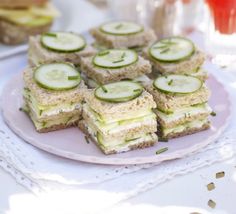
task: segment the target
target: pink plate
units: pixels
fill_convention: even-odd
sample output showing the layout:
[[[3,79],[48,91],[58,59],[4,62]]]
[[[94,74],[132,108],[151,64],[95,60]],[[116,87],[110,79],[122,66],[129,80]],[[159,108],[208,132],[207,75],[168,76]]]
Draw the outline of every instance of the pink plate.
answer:
[[[118,165],[125,164],[139,164],[157,162],[179,158],[198,150],[206,146],[217,138],[225,128],[228,122],[230,116],[230,112],[231,105],[228,94],[222,84],[220,83],[211,75],[207,83],[213,93],[210,100],[210,105],[217,114],[217,117],[211,117],[212,126],[211,129],[187,136],[171,140],[167,143],[163,142],[157,143],[154,147],[112,155],[104,155],[96,145],[91,142],[88,144],[85,139],[83,133],[76,127],[43,134],[37,133],[32,123],[25,113],[18,111],[22,104],[22,91],[23,85],[22,74],[19,74],[10,80],[4,89],[2,96],[2,112],[6,122],[13,131],[20,137],[29,143],[41,149],[59,156],[80,161],[101,164],[114,164]],[[169,147],[168,151],[158,155],[154,153],[162,147]]]

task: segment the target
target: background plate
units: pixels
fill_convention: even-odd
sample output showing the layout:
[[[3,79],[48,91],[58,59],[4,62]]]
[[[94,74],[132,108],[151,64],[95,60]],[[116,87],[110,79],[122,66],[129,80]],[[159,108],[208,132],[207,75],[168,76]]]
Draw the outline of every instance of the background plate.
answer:
[[[220,135],[226,126],[230,116],[230,111],[231,105],[228,94],[222,84],[216,80],[214,76],[211,75],[207,83],[211,90],[218,93],[213,93],[209,102],[214,111],[217,113],[217,117],[211,117],[212,126],[211,129],[187,136],[171,140],[167,143],[163,142],[157,143],[154,147],[138,150],[131,151],[126,153],[111,155],[104,155],[96,145],[91,142],[87,144],[83,134],[77,127],[43,134],[37,133],[31,121],[24,112],[19,111],[19,109],[22,105],[22,96],[23,82],[22,73],[16,75],[9,81],[5,87],[1,98],[2,112],[6,122],[15,133],[29,143],[48,152],[67,158],[86,162],[104,164],[114,164],[118,165],[125,164],[136,164],[158,162],[179,158],[198,150],[212,142]],[[167,152],[157,155],[155,153],[158,149],[168,146],[169,150]]]
[[[54,0],[54,5],[57,7],[61,14],[62,15],[55,20],[51,30],[62,31],[66,31],[83,32],[90,28],[99,24],[103,22],[107,18],[106,14],[99,10],[92,4],[87,1],[83,0]],[[3,58],[26,51],[28,47],[27,43],[22,45],[11,46],[0,44],[0,59]]]

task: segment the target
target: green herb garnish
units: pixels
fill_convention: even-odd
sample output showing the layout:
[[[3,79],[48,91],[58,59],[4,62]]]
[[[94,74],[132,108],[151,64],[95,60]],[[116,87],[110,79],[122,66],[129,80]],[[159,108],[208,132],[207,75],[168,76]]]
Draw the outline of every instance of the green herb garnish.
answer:
[[[173,79],[171,79],[168,83],[168,85],[171,85],[173,83]]]
[[[126,55],[126,53],[124,51],[123,54],[121,56],[122,60]]]
[[[212,182],[208,184],[207,187],[208,191],[210,191],[214,189],[215,189],[215,184]]]
[[[210,199],[208,202],[208,206],[212,208],[213,210],[215,208],[216,204],[213,200]]]
[[[119,24],[114,28],[116,29],[120,29],[123,25],[124,24]]]
[[[162,148],[156,151],[156,153],[157,155],[167,151],[168,149],[168,147],[163,147],[165,148]]]
[[[158,141],[161,142],[168,142],[168,138],[158,138]]]
[[[159,49],[168,48],[168,46],[166,45],[162,45],[164,46],[156,46],[152,48],[154,49]]]
[[[163,50],[159,53],[162,54],[163,54],[169,51],[170,49],[171,48],[167,48]]]
[[[217,171],[216,176],[217,180],[219,178],[221,178],[225,176],[225,172],[223,170],[222,172],[218,172]]]
[[[134,89],[133,92],[138,92],[144,90],[142,89]]]
[[[104,87],[106,86],[102,85],[100,86],[102,90],[106,93],[109,91]]]
[[[216,114],[213,110],[210,114],[212,116],[216,116]]]
[[[113,63],[118,63],[124,61],[124,59],[120,59],[118,60],[111,62]]]
[[[45,33],[44,35],[52,37],[57,37],[57,34],[48,32],[49,33]]]
[[[39,115],[41,116],[43,112],[43,110],[39,110]]]
[[[88,145],[90,143],[89,138],[86,134],[84,137]]]
[[[102,51],[98,53],[98,56],[104,56],[109,54],[111,52],[107,50],[104,51]]]
[[[79,77],[80,76],[68,76],[68,80],[77,80]]]
[[[24,107],[20,107],[19,110],[20,111],[27,113],[29,112],[28,108]]]

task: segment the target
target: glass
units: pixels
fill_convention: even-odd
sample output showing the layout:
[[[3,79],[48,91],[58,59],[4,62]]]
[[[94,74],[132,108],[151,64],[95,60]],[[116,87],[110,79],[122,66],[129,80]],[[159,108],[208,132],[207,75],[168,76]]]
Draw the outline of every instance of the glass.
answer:
[[[205,44],[208,51],[213,57],[213,62],[219,65],[223,66],[236,67],[236,0],[206,0],[208,8],[208,13],[209,19],[208,25],[206,29],[206,35]]]

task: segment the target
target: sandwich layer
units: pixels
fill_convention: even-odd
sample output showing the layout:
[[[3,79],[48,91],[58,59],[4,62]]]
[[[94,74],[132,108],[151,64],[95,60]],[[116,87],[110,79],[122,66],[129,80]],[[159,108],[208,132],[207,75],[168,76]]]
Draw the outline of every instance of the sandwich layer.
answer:
[[[94,28],[90,30],[90,34],[94,37],[97,43],[108,48],[121,48],[130,47],[128,48],[134,47],[145,46],[152,43],[157,39],[155,34],[153,30],[149,29],[146,29],[143,31],[135,34],[123,36],[119,36],[115,35],[107,34],[103,32],[98,28]]]
[[[92,89],[91,91],[87,91],[85,95],[85,100],[89,107],[99,115],[102,121],[112,122],[117,120],[117,118],[120,118],[120,120],[124,120],[134,118],[136,117],[145,115],[147,111],[150,112],[152,108],[156,108],[156,103],[155,103],[151,94],[145,91],[138,97],[134,99],[127,102],[119,103],[111,103],[99,100],[94,96],[94,92]]]
[[[81,58],[82,57],[87,57],[92,55],[96,53],[96,51],[92,46],[88,45],[82,50],[76,52],[70,53],[61,53],[52,51],[47,49],[42,46],[40,41],[40,37],[39,35],[34,37],[30,37],[29,42],[29,47],[28,56],[30,65],[34,66],[37,65],[44,63],[61,62],[61,61],[65,62],[69,62],[76,65],[80,64]]]
[[[210,128],[210,123],[206,117],[205,119],[199,120],[195,120],[191,122],[188,122],[184,124],[177,126],[173,128],[164,128],[159,126],[158,131],[158,136],[160,136],[163,138],[167,138],[167,139],[179,137],[183,136],[188,135],[202,131]]]
[[[210,96],[210,92],[208,88],[204,85],[198,90],[196,92],[187,94],[182,94],[164,93],[155,88],[151,83],[150,85],[146,86],[146,90],[153,95],[153,97],[157,105],[157,108],[162,111],[168,113],[174,112],[176,110],[198,104],[207,102]]]
[[[135,63],[125,67],[115,69],[111,69],[101,68],[93,64],[93,57],[83,57],[81,60],[81,70],[90,78],[94,80],[100,84],[104,84],[119,81],[125,79],[133,79],[144,74],[151,73],[152,70],[151,65],[149,62],[141,57],[138,57],[138,61]]]
[[[113,141],[106,142],[106,144],[103,140],[102,142],[98,140],[97,133],[93,133],[95,132],[88,126],[84,120],[80,120],[78,124],[79,124],[79,128],[94,141],[101,150],[106,154],[114,154],[124,152],[126,152],[130,150],[141,149],[148,147],[153,146],[157,140],[157,135],[153,133],[154,134],[148,134],[143,136],[139,136],[139,138],[131,140],[126,142],[122,141],[117,143],[117,141],[115,141],[116,145],[115,146],[110,144]]]
[[[144,57],[150,60],[154,68],[160,72],[162,74],[188,74],[190,75],[195,72],[197,68],[201,67],[205,60],[205,55],[202,51],[198,50],[196,50],[194,54],[188,58],[184,60],[177,62],[171,62],[173,63],[166,62],[162,62],[155,59],[151,56],[149,55],[148,50],[149,49],[145,49],[143,53]]]
[[[154,110],[157,116],[157,119],[161,127],[168,128],[173,128],[179,125],[189,122],[197,120],[202,120],[208,117],[212,111],[212,110],[208,104],[204,103],[204,104],[197,105],[179,109],[175,111],[172,113],[167,114],[157,109]]]
[[[29,92],[36,100],[36,101],[40,107],[41,105],[43,109],[45,105],[46,106],[52,106],[65,103],[81,103],[84,97],[84,94],[86,90],[86,86],[82,80],[79,85],[73,89],[69,90],[59,91],[54,91],[42,88],[34,81],[32,68],[27,68],[24,72],[24,76],[25,88],[30,91]]]

